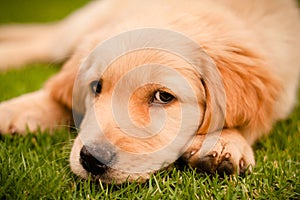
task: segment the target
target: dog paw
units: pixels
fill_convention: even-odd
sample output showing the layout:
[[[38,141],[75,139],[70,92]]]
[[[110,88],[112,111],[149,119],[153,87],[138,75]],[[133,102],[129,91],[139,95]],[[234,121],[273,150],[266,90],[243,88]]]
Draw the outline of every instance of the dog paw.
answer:
[[[252,172],[252,168],[255,164],[255,162],[252,148],[242,136],[235,130],[225,130],[218,136],[208,136],[202,144],[201,148],[196,152],[195,150],[190,152],[190,157],[188,161],[191,166],[208,173],[217,173],[221,175],[227,174],[228,175],[233,174],[237,174],[241,175],[248,171],[248,172]]]
[[[25,134],[28,130],[33,132],[39,129],[41,130],[50,129],[54,127],[64,121],[66,122],[70,120],[70,112],[65,108],[61,105],[56,102],[50,97],[46,91],[41,90],[36,92],[30,93],[13,99],[5,102],[0,103],[0,134]]]

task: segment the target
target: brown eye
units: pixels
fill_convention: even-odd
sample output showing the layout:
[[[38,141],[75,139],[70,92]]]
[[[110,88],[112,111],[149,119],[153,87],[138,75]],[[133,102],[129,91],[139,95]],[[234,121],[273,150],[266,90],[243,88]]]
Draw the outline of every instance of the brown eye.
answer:
[[[101,93],[102,87],[101,81],[96,80],[96,81],[91,82],[90,86],[92,91],[95,95],[97,95]]]
[[[155,92],[153,100],[153,103],[162,104],[166,104],[172,101],[175,97],[171,94],[167,92],[162,91],[158,91],[156,92]]]

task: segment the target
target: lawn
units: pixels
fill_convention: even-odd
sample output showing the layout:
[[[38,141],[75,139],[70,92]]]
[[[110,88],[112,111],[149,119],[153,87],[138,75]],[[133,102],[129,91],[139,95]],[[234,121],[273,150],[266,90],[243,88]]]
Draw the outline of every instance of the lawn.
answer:
[[[252,174],[241,177],[229,176],[221,178],[216,175],[211,176],[199,173],[189,168],[163,171],[152,176],[148,182],[142,184],[134,183],[125,183],[121,185],[105,185],[81,179],[72,174],[69,168],[68,158],[72,142],[76,134],[63,127],[51,135],[44,133],[29,134],[25,136],[0,136],[0,199],[98,199],[102,198],[113,199],[211,199],[300,199],[300,147],[299,143],[300,133],[300,95],[299,102],[295,110],[288,119],[275,125],[270,137],[263,138],[254,146],[257,164]],[[73,10],[83,5],[86,0],[68,0],[64,1],[56,0],[47,1],[29,0],[20,0],[6,1],[2,0],[0,6],[0,23],[41,21],[42,22],[56,20],[61,18]],[[44,81],[50,76],[59,70],[59,65],[49,64],[34,64],[19,70],[13,70],[8,72],[0,73],[0,102],[27,92],[33,91],[41,87]]]

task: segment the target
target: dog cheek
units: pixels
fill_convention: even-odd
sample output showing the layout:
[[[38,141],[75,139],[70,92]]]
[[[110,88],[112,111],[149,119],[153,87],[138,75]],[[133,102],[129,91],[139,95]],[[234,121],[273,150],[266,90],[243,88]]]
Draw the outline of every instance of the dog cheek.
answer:
[[[144,127],[148,126],[151,122],[150,114],[149,109],[149,105],[141,102],[134,102],[130,101],[129,106],[129,116],[131,120],[131,121],[135,126],[140,127]]]

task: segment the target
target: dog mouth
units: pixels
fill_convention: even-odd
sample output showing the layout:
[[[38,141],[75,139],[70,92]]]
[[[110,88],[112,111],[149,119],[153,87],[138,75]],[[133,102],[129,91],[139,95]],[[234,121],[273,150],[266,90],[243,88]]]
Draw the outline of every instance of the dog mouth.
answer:
[[[114,161],[115,163],[116,155],[114,152],[102,149],[103,150],[101,155],[101,159],[95,156],[91,152],[90,148],[84,145],[81,149],[80,152],[79,162],[83,168],[88,174],[88,177],[90,177],[92,181],[99,181],[105,184],[112,184],[110,183],[120,184],[126,181],[131,181],[129,182],[135,181],[142,182],[146,181],[149,177],[150,173],[133,173],[122,171],[112,168]]]

